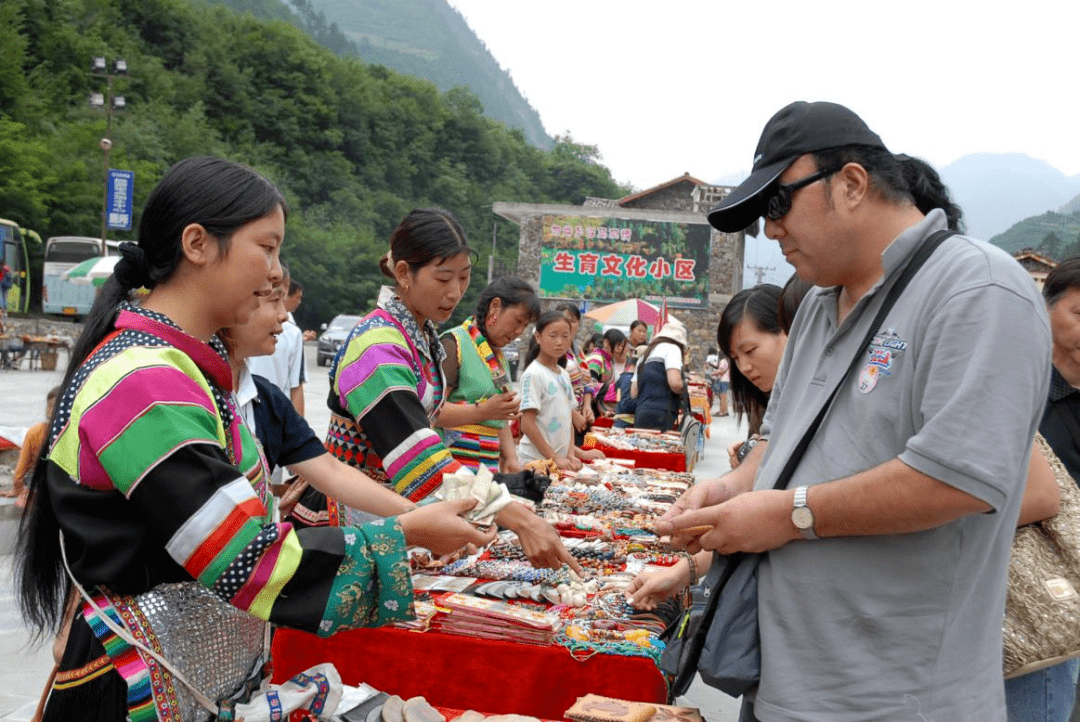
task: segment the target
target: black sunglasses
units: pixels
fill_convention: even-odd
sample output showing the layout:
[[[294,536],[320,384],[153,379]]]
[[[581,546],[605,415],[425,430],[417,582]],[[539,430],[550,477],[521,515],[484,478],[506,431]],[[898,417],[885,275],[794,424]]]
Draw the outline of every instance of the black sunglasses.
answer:
[[[779,184],[775,193],[767,199],[766,204],[765,216],[772,221],[778,221],[791,210],[794,194],[803,188],[817,181],[828,177],[838,172],[841,168],[835,168],[817,172],[789,184]]]

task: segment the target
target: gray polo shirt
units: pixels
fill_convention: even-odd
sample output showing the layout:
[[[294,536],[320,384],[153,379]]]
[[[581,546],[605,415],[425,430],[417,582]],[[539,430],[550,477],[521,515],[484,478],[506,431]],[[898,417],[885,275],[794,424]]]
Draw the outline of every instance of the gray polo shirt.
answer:
[[[1030,276],[1004,251],[979,241],[955,235],[941,245],[908,286],[837,396],[789,486],[812,485],[852,475],[897,458],[913,468],[987,502],[995,512],[968,516],[933,530],[907,535],[837,538],[791,543],[769,553],[760,568],[760,618],[763,666],[755,710],[760,720],[814,720],[819,722],[926,720],[986,722],[1005,719],[1001,654],[1006,571],[1033,438],[1049,384],[1051,338],[1044,305]],[[754,488],[771,488],[786,460],[846,368],[891,285],[923,239],[946,225],[943,211],[935,211],[902,234],[882,254],[885,275],[842,322],[837,324],[838,289],[816,289],[805,298],[795,321],[762,428],[770,441]]]

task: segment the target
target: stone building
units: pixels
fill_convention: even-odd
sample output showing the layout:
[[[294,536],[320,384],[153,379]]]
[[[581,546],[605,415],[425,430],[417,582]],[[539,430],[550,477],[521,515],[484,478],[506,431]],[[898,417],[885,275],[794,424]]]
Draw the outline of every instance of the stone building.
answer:
[[[731,187],[709,185],[687,173],[653,188],[618,199],[589,198],[582,206],[496,202],[493,207],[494,213],[520,226],[520,239],[517,274],[542,291],[544,309],[549,308],[564,300],[584,301],[590,308],[621,299],[593,298],[587,295],[565,296],[545,294],[541,285],[541,250],[544,234],[544,218],[573,217],[615,219],[630,222],[653,222],[659,224],[679,224],[708,233],[708,290],[699,297],[682,301],[668,298],[668,310],[686,325],[691,352],[691,368],[701,368],[708,347],[716,345],[716,329],[721,311],[733,295],[741,289],[745,233],[720,233],[707,224],[706,211],[729,192]],[[584,322],[578,336],[582,339],[593,332],[593,324]],[[589,248],[589,242],[584,238],[578,248]],[[660,303],[655,298],[649,297],[649,302]],[[645,298],[646,294],[635,295],[631,297]]]

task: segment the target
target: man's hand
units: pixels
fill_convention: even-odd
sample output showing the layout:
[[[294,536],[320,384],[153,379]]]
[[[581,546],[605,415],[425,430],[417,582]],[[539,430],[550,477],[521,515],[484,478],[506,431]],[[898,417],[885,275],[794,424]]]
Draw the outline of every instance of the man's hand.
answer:
[[[670,536],[670,543],[674,546],[684,548],[695,554],[703,548],[697,543],[702,531],[694,528],[696,526],[701,526],[707,522],[697,525],[680,525],[679,532],[690,530],[690,533],[673,533],[673,528],[668,523],[689,513],[709,508],[730,498],[731,494],[728,488],[721,479],[712,479],[699,482],[682,494],[670,508],[657,520],[656,533],[662,536]]]
[[[726,501],[731,495],[721,478],[701,480],[683,493],[669,509],[661,516],[659,520],[670,520],[687,512],[700,509]]]
[[[671,536],[673,541],[685,541],[686,548],[692,552],[698,549],[712,550],[724,554],[739,552],[764,552],[782,546],[790,541],[801,538],[791,519],[793,490],[769,490],[750,491],[737,495],[722,503],[684,512],[671,518],[657,520],[656,533]]]

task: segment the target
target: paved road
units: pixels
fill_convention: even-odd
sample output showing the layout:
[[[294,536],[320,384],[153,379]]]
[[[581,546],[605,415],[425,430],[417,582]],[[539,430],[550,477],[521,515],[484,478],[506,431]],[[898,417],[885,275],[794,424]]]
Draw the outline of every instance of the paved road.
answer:
[[[42,688],[52,668],[51,650],[45,645],[32,645],[15,604],[12,574],[11,542],[15,527],[15,510],[10,499],[0,499],[0,722],[26,722],[30,720]],[[44,398],[48,390],[61,380],[66,358],[62,355],[56,372],[0,371],[0,397],[4,402],[0,409],[0,426],[26,427],[40,420],[44,412]],[[745,437],[745,428],[737,428],[732,418],[714,419],[711,428],[711,439],[706,439],[705,454],[696,471],[700,479],[716,476],[728,470],[725,447],[736,438]],[[316,366],[314,345],[306,346],[309,382],[305,387],[306,418],[321,439],[329,423],[329,413],[325,402],[329,388],[326,369]],[[738,722],[738,702],[698,682],[679,703],[700,708],[708,722]]]

